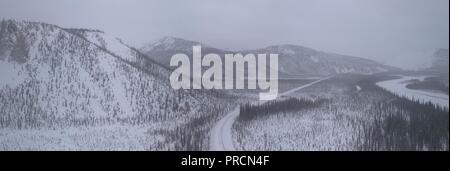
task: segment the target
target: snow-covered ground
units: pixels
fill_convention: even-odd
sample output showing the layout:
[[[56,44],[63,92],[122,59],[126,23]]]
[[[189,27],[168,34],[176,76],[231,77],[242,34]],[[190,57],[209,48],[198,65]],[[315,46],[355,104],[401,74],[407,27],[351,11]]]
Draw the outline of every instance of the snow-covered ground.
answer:
[[[165,136],[154,133],[154,126],[139,126],[119,125],[115,125],[88,127],[73,127],[65,129],[40,129],[28,130],[6,129],[0,129],[0,151],[3,150],[156,150],[162,148],[157,145],[160,144],[164,144]]]
[[[378,82],[377,85],[400,96],[403,96],[409,99],[413,100],[419,100],[423,102],[431,102],[442,107],[449,108],[449,96],[445,94],[427,91],[417,90],[410,89],[406,87],[408,83],[406,81],[416,79],[420,80],[424,80],[425,76],[416,77],[406,76],[402,76],[401,78],[397,79]]]
[[[242,130],[233,133],[238,137],[236,141],[239,150],[295,150],[302,151],[333,150],[345,150],[343,151],[355,150],[355,143],[357,138],[357,126],[345,119],[347,115],[352,115],[353,111],[346,111],[346,114],[337,114],[332,111],[324,110],[314,110],[305,110],[292,113],[285,113],[274,115],[270,115],[266,117],[254,120],[237,129]]]
[[[208,148],[207,136],[214,114],[222,116],[228,103],[227,98],[221,98],[207,91],[180,91],[172,89],[165,78],[171,71],[147,59],[115,37],[100,32],[81,29],[64,29],[57,26],[41,23],[8,21],[0,24],[0,30],[6,30],[0,42],[4,47],[0,56],[0,150],[131,150],[202,150]],[[11,53],[20,50],[23,54]],[[165,138],[164,142],[159,141],[161,136]],[[164,122],[163,126],[157,125]]]
[[[3,86],[6,86],[15,87],[23,82],[24,78],[20,74],[20,72],[21,66],[16,64],[11,64],[7,62],[3,61],[0,60],[0,89],[5,87]]]
[[[400,111],[407,116],[416,116],[423,113],[406,110],[409,107],[388,102],[392,100],[407,101],[378,88],[370,81],[369,77],[337,76],[332,79],[327,80],[286,96],[293,98],[308,99],[325,99],[324,103],[315,107],[276,112],[266,115],[258,115],[250,120],[237,118],[232,130],[234,149],[239,150],[298,150],[302,151],[329,150],[347,151],[362,150],[402,150],[411,149],[420,150],[429,149],[442,140],[443,144],[447,143],[445,129],[445,123],[430,122],[444,131],[440,132],[435,129],[428,129],[429,119],[424,119],[417,124],[417,119],[409,124],[408,118],[414,117],[405,117],[406,128],[393,131],[383,123],[389,123],[389,118]],[[389,139],[392,137],[413,137],[423,137],[423,130],[435,133],[430,141],[425,142],[413,141],[407,145],[399,147],[385,145],[384,142],[401,143],[403,142]],[[431,110],[428,116],[442,120],[445,111],[436,109],[435,111]],[[445,145],[434,150],[446,149]],[[373,130],[383,130],[375,134]],[[385,118],[379,120],[380,116]],[[397,80],[401,82],[406,80]]]
[[[355,86],[355,87],[357,91],[360,91],[361,89],[362,88],[358,85]]]

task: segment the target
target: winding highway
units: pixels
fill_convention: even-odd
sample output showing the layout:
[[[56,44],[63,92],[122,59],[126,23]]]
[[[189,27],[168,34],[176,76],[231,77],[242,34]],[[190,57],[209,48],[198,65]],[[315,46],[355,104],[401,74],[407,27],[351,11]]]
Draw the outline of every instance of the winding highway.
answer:
[[[240,106],[238,105],[231,111],[225,115],[222,119],[218,121],[211,131],[210,134],[210,150],[213,151],[236,151],[236,148],[234,146],[232,135],[232,127],[234,122],[239,115],[239,108]],[[326,77],[301,86],[287,91],[280,94],[279,95],[278,97],[285,96],[292,93],[296,92],[300,90],[308,87],[325,80],[330,78],[332,77]],[[262,102],[258,101],[258,103],[263,104],[267,102],[267,101]]]

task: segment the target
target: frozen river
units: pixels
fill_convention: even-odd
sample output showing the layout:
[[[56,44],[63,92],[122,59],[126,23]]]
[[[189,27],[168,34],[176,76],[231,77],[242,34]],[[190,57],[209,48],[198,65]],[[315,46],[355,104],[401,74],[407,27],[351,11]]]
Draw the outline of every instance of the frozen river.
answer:
[[[425,78],[424,76],[418,77],[403,76],[402,78],[397,79],[378,82],[377,85],[385,89],[401,96],[403,96],[409,99],[414,99],[419,100],[423,102],[431,102],[440,106],[444,107],[448,109],[449,107],[449,96],[445,94],[422,90],[416,90],[410,89],[406,87],[407,85],[406,81],[410,80],[415,79],[423,80]]]

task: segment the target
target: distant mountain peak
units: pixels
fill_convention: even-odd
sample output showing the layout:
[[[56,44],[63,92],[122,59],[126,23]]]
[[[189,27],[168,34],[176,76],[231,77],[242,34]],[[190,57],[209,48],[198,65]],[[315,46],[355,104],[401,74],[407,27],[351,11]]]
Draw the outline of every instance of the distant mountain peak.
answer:
[[[280,44],[278,45],[272,45],[267,47],[265,47],[270,49],[275,48],[285,48],[298,49],[307,48],[303,46],[291,44]],[[310,48],[308,48],[308,49],[312,49]]]
[[[195,42],[193,41],[187,40],[182,38],[170,36],[166,36],[162,37],[162,38],[158,40],[158,42],[162,42],[164,43],[171,44],[177,42]]]
[[[269,51],[273,53],[275,52],[281,54],[290,55],[294,55],[298,53],[304,53],[306,52],[311,53],[315,53],[320,52],[316,50],[311,48],[298,45],[290,44],[281,44],[279,45],[273,45],[260,49],[255,50],[258,51]]]
[[[161,50],[180,49],[184,50],[188,49],[192,49],[192,46],[199,45],[200,45],[203,47],[207,47],[207,46],[201,43],[177,37],[169,36],[165,36],[155,42],[150,43],[145,45],[141,50],[145,52],[155,50]]]

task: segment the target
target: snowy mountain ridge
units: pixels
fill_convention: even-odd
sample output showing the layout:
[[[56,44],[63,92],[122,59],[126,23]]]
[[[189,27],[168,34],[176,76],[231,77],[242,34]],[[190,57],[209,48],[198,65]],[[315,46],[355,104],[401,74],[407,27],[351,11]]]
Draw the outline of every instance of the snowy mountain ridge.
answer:
[[[250,53],[256,54],[265,53],[267,54],[272,53],[279,54],[279,67],[280,76],[324,76],[343,73],[352,73],[369,74],[394,70],[398,70],[397,68],[383,65],[368,59],[318,51],[311,48],[295,45],[286,44],[282,45],[276,45],[254,50],[232,51],[221,50],[221,49],[208,46],[198,42],[177,38],[169,38],[165,37],[158,41],[149,45],[146,45],[140,49],[146,55],[164,65],[169,66],[171,56],[177,53],[181,53],[192,54],[192,46],[197,45],[202,45],[202,54],[213,53],[218,54],[222,56],[226,53],[241,53],[245,54]]]

